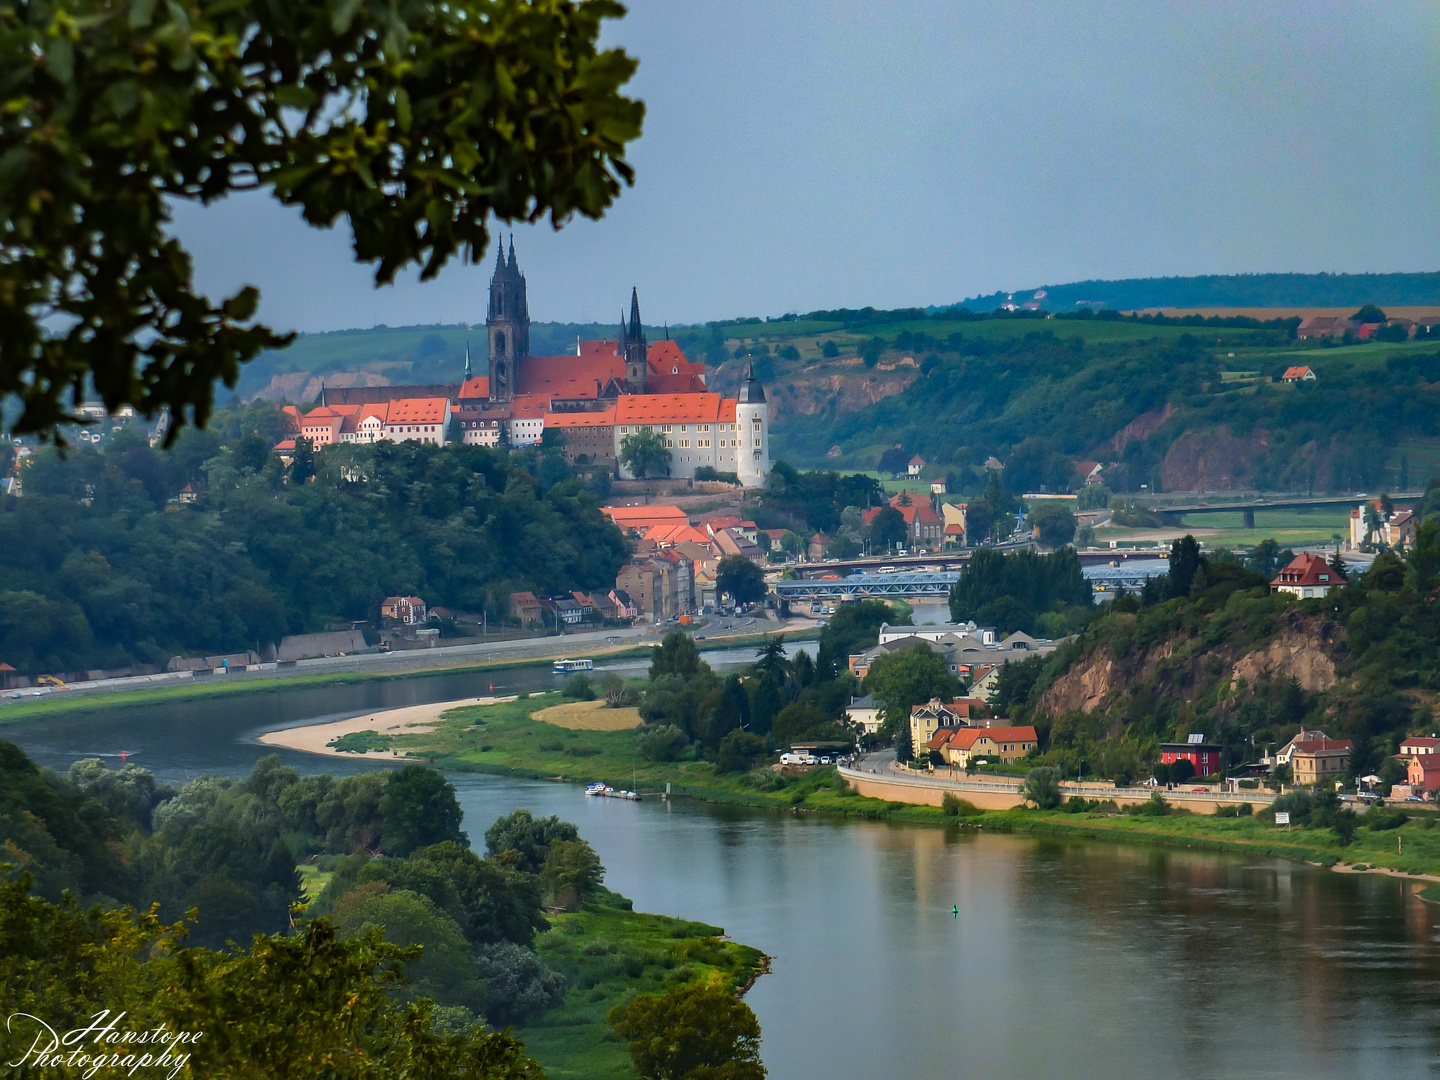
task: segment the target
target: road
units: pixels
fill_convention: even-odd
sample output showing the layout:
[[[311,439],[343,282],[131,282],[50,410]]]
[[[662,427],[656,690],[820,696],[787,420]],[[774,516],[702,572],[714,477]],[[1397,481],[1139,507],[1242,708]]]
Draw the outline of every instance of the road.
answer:
[[[258,670],[234,671],[222,676],[204,675],[201,680],[230,683],[308,675],[356,673],[394,675],[507,662],[593,656],[655,642],[677,623],[657,625],[567,633],[554,637],[522,639],[310,659],[283,667],[268,665]],[[761,633],[802,632],[819,625],[812,620],[796,618],[781,622],[758,616],[712,618],[708,624],[694,628],[694,639],[710,646],[723,646],[727,640],[754,636]],[[69,695],[177,685],[191,685],[191,673],[176,673],[159,676],[104,680],[73,684],[63,691],[35,687],[0,697],[0,709],[9,700],[28,700],[61,692]]]

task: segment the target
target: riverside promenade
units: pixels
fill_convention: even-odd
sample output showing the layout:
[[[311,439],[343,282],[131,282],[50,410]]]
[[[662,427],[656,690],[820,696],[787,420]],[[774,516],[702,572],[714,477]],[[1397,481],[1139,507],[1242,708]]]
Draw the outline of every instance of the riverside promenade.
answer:
[[[1012,809],[1024,804],[1020,793],[1022,781],[1016,778],[971,776],[952,778],[944,773],[921,773],[900,769],[889,754],[877,754],[863,759],[858,768],[839,767],[838,772],[859,794],[888,801],[940,806],[947,792],[967,800],[982,810]],[[1222,807],[1248,803],[1257,809],[1270,805],[1277,796],[1269,791],[1243,789],[1232,792],[1213,790],[1195,791],[1194,787],[1170,790],[1147,787],[1119,787],[1103,782],[1063,781],[1061,785],[1063,798],[1112,799],[1119,805],[1146,803],[1157,790],[1172,805],[1200,814],[1213,814]]]

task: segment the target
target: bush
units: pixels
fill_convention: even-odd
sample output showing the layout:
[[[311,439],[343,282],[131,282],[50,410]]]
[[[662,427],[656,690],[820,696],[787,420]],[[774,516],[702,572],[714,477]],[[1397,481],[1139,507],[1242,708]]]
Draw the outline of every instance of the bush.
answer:
[[[942,813],[951,817],[970,817],[979,815],[981,811],[970,801],[958,797],[953,793],[948,792],[943,795],[941,806]]]
[[[635,748],[637,755],[648,761],[665,762],[677,760],[688,747],[689,743],[683,732],[672,725],[663,724],[647,727],[636,737]]]
[[[476,953],[476,965],[479,976],[486,980],[488,992],[485,1010],[486,1018],[495,1029],[522,1024],[564,1001],[567,989],[564,977],[549,967],[531,949],[506,941],[483,947]]]
[[[1135,816],[1160,817],[1168,815],[1171,811],[1170,804],[1156,791],[1145,804],[1133,804],[1126,807],[1126,812]]]
[[[1409,820],[1407,815],[1398,810],[1386,810],[1379,808],[1373,808],[1365,814],[1364,822],[1367,828],[1376,831],[1383,831],[1401,827]]]
[[[562,690],[562,696],[579,700],[594,700],[597,696],[597,692],[588,674],[581,672],[572,675],[567,679]]]

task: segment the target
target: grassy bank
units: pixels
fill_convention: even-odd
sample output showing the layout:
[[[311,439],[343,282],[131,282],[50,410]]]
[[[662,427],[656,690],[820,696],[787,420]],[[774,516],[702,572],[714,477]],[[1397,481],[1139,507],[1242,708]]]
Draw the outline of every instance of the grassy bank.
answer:
[[[717,802],[917,824],[946,825],[1269,856],[1323,864],[1380,867],[1411,875],[1440,875],[1440,816],[1416,812],[1401,827],[1377,830],[1361,826],[1347,847],[1330,828],[1281,828],[1263,820],[1182,814],[1154,817],[1098,812],[1076,813],[1027,809],[948,816],[938,808],[862,797],[848,790],[831,767],[796,777],[783,777],[764,767],[748,773],[722,773],[706,761],[647,762],[635,755],[633,731],[572,731],[532,719],[532,714],[559,701],[559,694],[545,694],[498,705],[451,710],[433,733],[394,737],[394,747],[447,769],[576,782],[600,781],[644,792],[660,792],[668,782],[675,794]]]
[[[724,940],[722,928],[675,918],[634,912],[628,899],[603,890],[598,898],[579,912],[550,916],[551,929],[537,939],[536,950],[547,964],[565,976],[569,987],[564,1005],[545,1013],[539,1021],[516,1031],[529,1054],[541,1062],[551,1080],[632,1080],[636,1076],[625,1046],[611,1034],[605,1017],[631,993],[653,993],[703,979],[737,989],[745,986],[760,972],[764,957],[757,949]]]
[[[669,783],[673,794],[781,810],[795,807],[839,813],[865,802],[883,808],[891,805],[840,791],[834,768],[819,769],[800,777],[784,777],[763,768],[747,773],[720,773],[712,763],[694,758],[692,750],[684,759],[671,762],[644,761],[635,753],[635,731],[572,730],[534,719],[532,715],[561,701],[558,691],[489,706],[463,707],[448,711],[432,733],[392,736],[384,746],[428,761],[443,769],[588,783],[598,781],[644,793],[660,793]],[[866,816],[879,816],[873,808],[866,808]]]

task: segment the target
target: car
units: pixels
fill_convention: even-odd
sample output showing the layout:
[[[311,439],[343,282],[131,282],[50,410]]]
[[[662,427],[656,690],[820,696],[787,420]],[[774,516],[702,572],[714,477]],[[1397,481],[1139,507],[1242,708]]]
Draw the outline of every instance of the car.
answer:
[[[830,756],[826,755],[822,755],[820,759],[820,765],[828,765],[832,764],[832,760]]]
[[[1405,797],[1405,802],[1411,802],[1420,803],[1424,801],[1420,796],[1410,795]]]
[[[1192,793],[1200,793],[1202,794],[1207,793],[1208,789],[1201,787],[1197,787],[1192,789]]]

